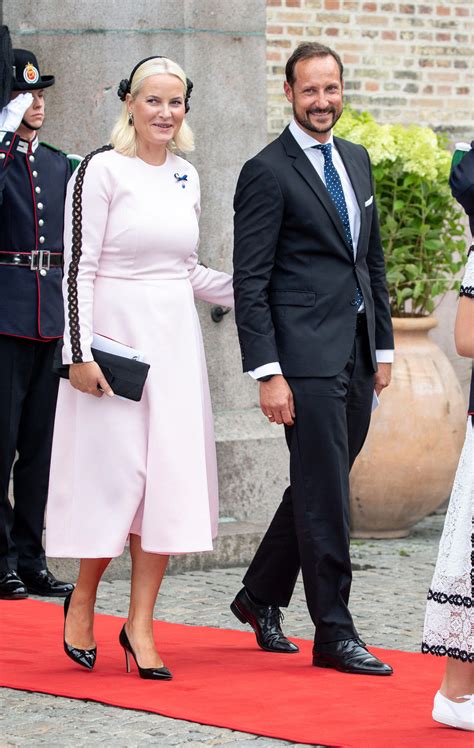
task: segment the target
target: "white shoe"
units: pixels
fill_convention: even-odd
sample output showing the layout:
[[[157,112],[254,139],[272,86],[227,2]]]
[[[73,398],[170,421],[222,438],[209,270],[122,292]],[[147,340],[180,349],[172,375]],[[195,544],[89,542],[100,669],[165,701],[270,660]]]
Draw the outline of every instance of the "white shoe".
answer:
[[[470,731],[474,731],[474,694],[463,697],[467,700],[463,702],[455,702],[445,697],[438,691],[435,696],[432,714],[433,719],[438,722],[449,726]]]

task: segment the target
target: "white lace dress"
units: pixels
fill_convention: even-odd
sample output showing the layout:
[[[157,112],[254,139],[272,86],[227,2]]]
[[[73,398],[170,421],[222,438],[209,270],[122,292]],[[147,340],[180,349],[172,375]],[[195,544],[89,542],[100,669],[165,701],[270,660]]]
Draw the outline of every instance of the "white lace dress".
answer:
[[[466,436],[455,478],[440,544],[437,562],[428,597],[425,619],[422,648],[422,652],[442,656],[447,656],[467,662],[474,662],[474,500],[474,415],[469,415],[467,421]],[[474,251],[471,251],[461,289],[461,294],[472,298],[474,304]]]

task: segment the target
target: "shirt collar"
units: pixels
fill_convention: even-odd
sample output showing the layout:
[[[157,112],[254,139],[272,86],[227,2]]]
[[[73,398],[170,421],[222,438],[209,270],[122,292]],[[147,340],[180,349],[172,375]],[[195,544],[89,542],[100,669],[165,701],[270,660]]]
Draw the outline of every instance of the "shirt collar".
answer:
[[[307,150],[319,144],[319,142],[305,132],[298,124],[294,118],[289,125],[289,129],[298,144],[303,150]],[[331,130],[329,139],[325,142],[334,145],[333,140],[333,134]]]

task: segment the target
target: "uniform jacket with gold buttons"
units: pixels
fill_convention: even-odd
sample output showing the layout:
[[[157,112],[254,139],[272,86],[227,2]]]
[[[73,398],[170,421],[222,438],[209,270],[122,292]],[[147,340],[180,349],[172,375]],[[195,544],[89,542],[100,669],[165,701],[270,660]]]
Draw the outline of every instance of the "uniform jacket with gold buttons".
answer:
[[[62,268],[58,266],[47,268],[47,253],[63,253],[63,223],[66,186],[72,171],[71,163],[64,154],[38,141],[37,137],[31,142],[23,140],[15,133],[0,132],[0,334],[36,340],[48,340],[61,337],[63,332]],[[14,261],[32,259],[32,268],[10,264],[13,256]]]

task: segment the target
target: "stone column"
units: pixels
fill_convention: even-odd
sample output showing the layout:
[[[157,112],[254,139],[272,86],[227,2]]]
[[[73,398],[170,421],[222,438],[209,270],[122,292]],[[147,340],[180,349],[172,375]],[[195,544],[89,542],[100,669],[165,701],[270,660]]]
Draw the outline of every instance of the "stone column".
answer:
[[[266,144],[266,75],[265,0],[241,0],[237,3],[214,0],[112,0],[106,3],[95,0],[57,2],[53,0],[3,0],[3,22],[9,25],[14,46],[35,50],[43,73],[56,75],[56,85],[47,91],[47,119],[41,138],[69,152],[84,154],[105,143],[121,106],[115,92],[119,83],[140,59],[157,53],[178,60],[194,83],[189,121],[195,133],[197,149],[189,158],[199,169],[202,187],[201,260],[214,268],[230,271],[232,250],[232,200],[238,173],[243,163]],[[215,415],[220,481],[222,530],[216,553],[183,557],[181,563],[200,565],[245,563],[262,529],[279,500],[287,472],[287,456],[282,431],[265,423],[257,406],[257,386],[242,373],[233,313],[226,315],[218,325],[210,319],[210,306],[199,306],[204,335]]]

